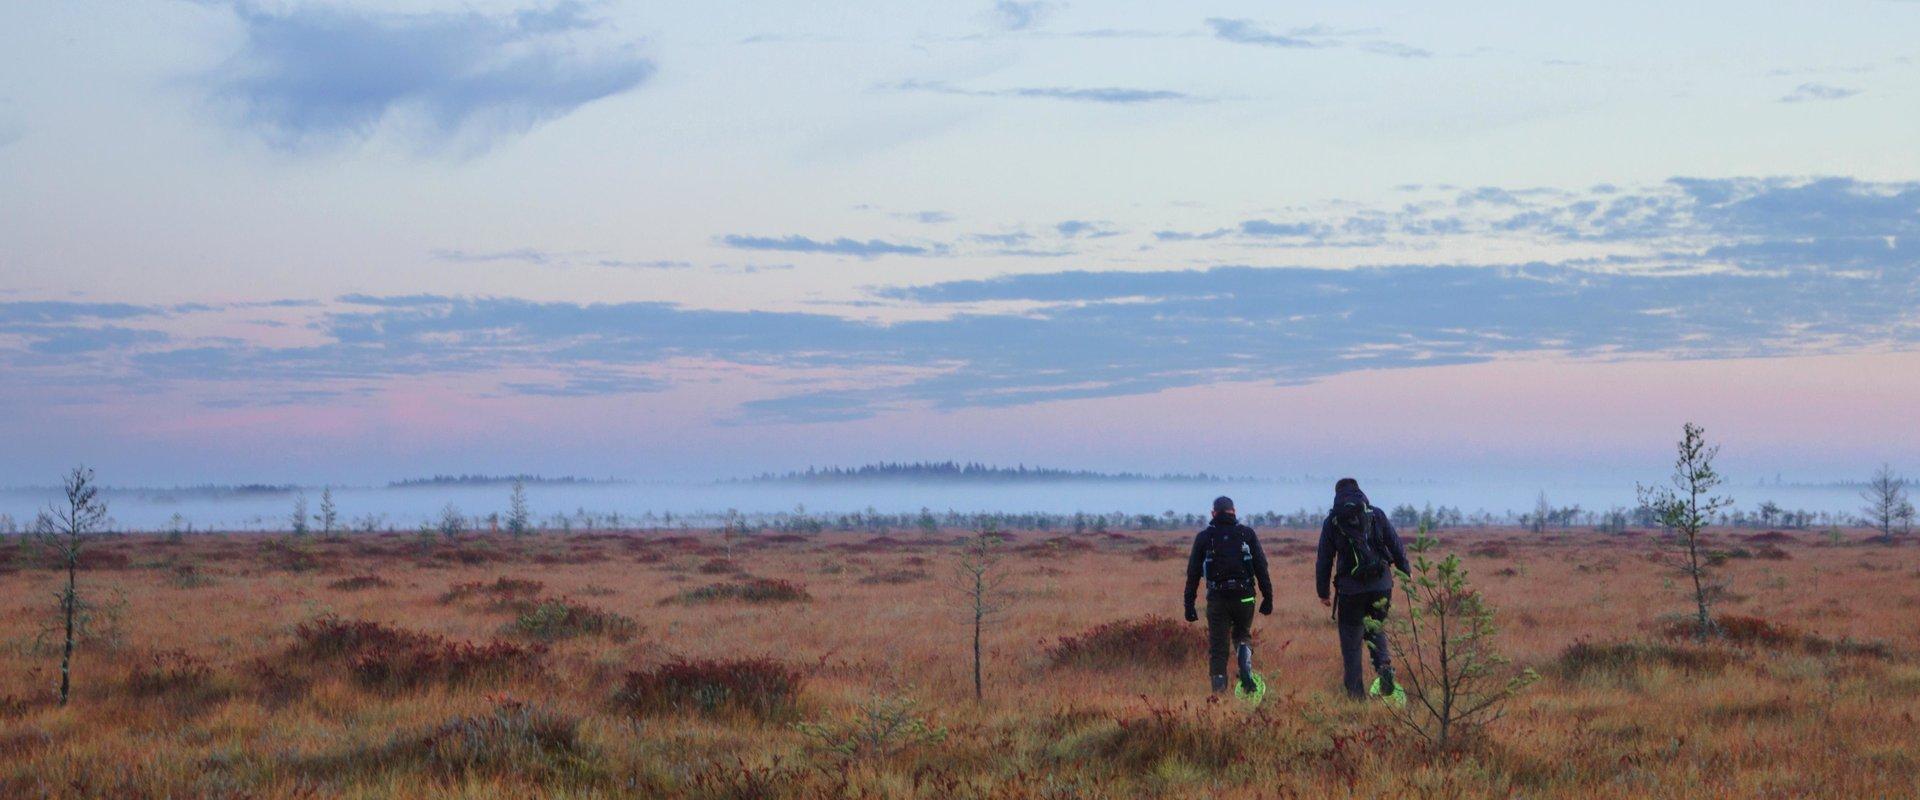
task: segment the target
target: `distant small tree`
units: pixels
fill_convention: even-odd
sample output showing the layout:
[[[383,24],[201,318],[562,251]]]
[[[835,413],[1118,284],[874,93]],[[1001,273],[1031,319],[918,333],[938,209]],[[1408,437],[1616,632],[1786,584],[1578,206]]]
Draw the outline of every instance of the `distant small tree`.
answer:
[[[448,503],[442,511],[438,526],[438,531],[442,537],[451,540],[456,538],[465,530],[466,522],[459,508],[452,503]]]
[[[1705,560],[1701,551],[1701,532],[1715,515],[1732,504],[1731,498],[1712,494],[1724,481],[1712,465],[1720,447],[1706,443],[1703,427],[1687,422],[1683,427],[1683,436],[1676,446],[1676,460],[1668,485],[1637,486],[1641,502],[1661,526],[1677,536],[1683,551],[1678,556],[1665,559],[1691,580],[1696,606],[1696,637],[1703,640],[1716,632],[1711,613]]]
[[[923,534],[930,536],[937,534],[939,529],[939,525],[938,521],[928,507],[923,507],[920,511],[919,515],[917,519],[917,523]]]
[[[1897,532],[1904,534],[1910,532],[1916,510],[1908,498],[1905,479],[1893,471],[1890,465],[1884,464],[1878,468],[1861,493],[1862,498],[1868,505],[1862,510],[1867,524],[1879,531],[1882,537],[1889,540]]]
[[[333,499],[330,487],[324,487],[320,502],[320,513],[314,518],[321,524],[321,531],[323,535],[330,537],[338,531],[339,519],[337,508]]]
[[[63,481],[64,502],[51,505],[38,516],[34,528],[35,536],[44,548],[53,554],[66,571],[66,584],[57,594],[64,635],[60,667],[59,704],[66,705],[70,695],[72,658],[76,639],[76,622],[82,600],[77,587],[77,564],[87,543],[103,533],[107,520],[106,502],[99,498],[93,470],[77,466]]]
[[[303,491],[296,494],[290,519],[291,531],[295,536],[303,536],[309,532],[308,502]]]
[[[731,561],[734,556],[734,548],[744,526],[740,512],[731,508],[726,511],[722,533],[724,557]]]
[[[982,657],[982,640],[984,627],[1003,613],[1007,597],[1003,588],[1008,577],[1002,567],[1001,534],[990,524],[963,542],[954,569],[954,586],[963,616],[971,626],[973,679],[976,701],[984,699]]]
[[[1554,515],[1554,510],[1544,492],[1540,492],[1537,497],[1534,511],[1528,518],[1530,530],[1535,533],[1543,533]]]
[[[513,485],[506,524],[508,532],[515,536],[523,536],[532,532],[531,515],[526,496],[524,481],[516,478]]]
[[[1414,572],[1399,574],[1409,602],[1405,615],[1385,623],[1369,618],[1364,623],[1370,630],[1390,629],[1389,646],[1402,667],[1397,677],[1407,694],[1407,705],[1391,708],[1395,718],[1435,747],[1445,747],[1463,733],[1500,719],[1504,703],[1540,677],[1532,670],[1509,670],[1510,661],[1494,647],[1497,634],[1493,610],[1470,584],[1467,571],[1454,553],[1436,562],[1428,556],[1436,545],[1428,526],[1421,526],[1417,539],[1408,548]]]

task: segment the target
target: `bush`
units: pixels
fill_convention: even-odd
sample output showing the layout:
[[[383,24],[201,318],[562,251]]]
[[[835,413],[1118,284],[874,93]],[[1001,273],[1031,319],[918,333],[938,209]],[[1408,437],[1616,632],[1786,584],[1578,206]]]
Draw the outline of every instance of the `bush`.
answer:
[[[1137,553],[1139,558],[1149,561],[1163,561],[1181,557],[1183,554],[1180,548],[1174,546],[1162,544],[1154,544],[1141,548]]]
[[[917,570],[907,570],[903,571],[889,570],[880,572],[875,572],[859,578],[858,583],[866,585],[900,585],[918,582],[926,580],[930,577],[927,573]]]
[[[347,620],[331,613],[297,625],[294,631],[296,642],[289,655],[322,659],[350,655],[369,648],[419,646],[431,642],[435,637],[366,620]]]
[[[1105,623],[1077,636],[1061,637],[1047,654],[1053,668],[1114,669],[1135,664],[1159,667],[1183,664],[1205,653],[1206,638],[1199,630],[1166,617],[1150,616],[1141,618]]]
[[[703,574],[725,575],[737,573],[741,571],[737,563],[729,559],[716,557],[708,560],[699,565],[697,571]]]
[[[1816,655],[1861,656],[1889,660],[1897,655],[1885,642],[1828,639],[1760,618],[1742,615],[1722,614],[1714,618],[1715,629],[1723,640],[1734,645],[1778,651],[1796,650]],[[1670,622],[1662,631],[1667,637],[1677,639],[1691,637],[1695,628],[1693,620]]]
[[[797,723],[793,727],[828,752],[847,759],[888,757],[922,744],[936,744],[945,740],[945,730],[931,724],[919,714],[915,700],[902,696],[880,695],[871,698],[859,705],[849,719],[842,722]]]
[[[134,665],[129,675],[127,686],[131,693],[139,697],[149,697],[180,692],[195,692],[206,688],[214,672],[204,660],[178,649],[154,652]]]
[[[374,588],[391,587],[391,583],[376,575],[360,575],[341,579],[333,581],[328,584],[329,588],[342,591],[356,591]]]
[[[502,576],[490,583],[481,581],[461,583],[451,586],[438,600],[443,604],[449,604],[479,598],[487,608],[494,610],[516,608],[536,600],[544,589],[544,583],[536,580],[514,578]]]
[[[349,663],[349,671],[361,685],[392,689],[411,688],[434,682],[455,683],[477,680],[493,680],[536,671],[545,650],[544,645],[525,646],[507,641],[495,640],[480,644],[439,640],[430,644],[406,647],[377,647],[365,649],[354,655]]]
[[[638,632],[639,626],[632,618],[563,598],[538,601],[507,626],[507,631],[545,640],[551,640],[583,635],[605,636],[616,641],[625,641]]]
[[[613,701],[623,709],[636,714],[691,712],[705,714],[738,713],[766,719],[788,716],[793,712],[803,680],[799,671],[779,661],[763,658],[678,660],[650,668],[628,672]]]
[[[536,671],[546,651],[545,645],[524,645],[497,640],[481,644],[448,641],[444,637],[401,629],[370,621],[342,619],[329,614],[296,627],[296,643],[288,653],[293,659],[316,660],[346,659],[349,673],[362,685],[401,689],[431,682],[454,682],[499,678]]]
[[[1662,643],[1625,642],[1593,643],[1582,639],[1564,649],[1551,669],[1562,677],[1575,680],[1598,676],[1622,677],[1636,675],[1646,668],[1658,666],[1679,670],[1691,674],[1716,674],[1734,662],[1733,655],[1725,650],[1697,647],[1678,646]]]
[[[1756,617],[1739,615],[1722,614],[1715,617],[1715,625],[1721,637],[1733,644],[1759,646],[1771,649],[1782,649],[1798,645],[1804,637],[1797,630]],[[1669,638],[1683,638],[1693,636],[1696,628],[1692,620],[1669,624],[1664,632]]]
[[[503,699],[492,709],[482,713],[455,717],[421,733],[399,735],[384,746],[315,759],[306,764],[306,771],[324,774],[345,773],[367,768],[423,771],[443,779],[463,779],[473,774],[545,784],[569,779],[582,782],[597,778],[601,770],[596,753],[579,736],[580,719],[513,699]]]
[[[728,601],[737,601],[756,604],[810,601],[811,597],[801,585],[779,579],[755,578],[743,582],[714,584],[689,590],[666,600],[662,604],[672,603],[695,604]]]
[[[400,743],[399,752],[413,751],[438,775],[458,777],[476,773],[549,780],[559,775],[592,771],[591,751],[579,737],[579,719],[519,701],[506,700],[487,713],[454,718],[413,741]]]

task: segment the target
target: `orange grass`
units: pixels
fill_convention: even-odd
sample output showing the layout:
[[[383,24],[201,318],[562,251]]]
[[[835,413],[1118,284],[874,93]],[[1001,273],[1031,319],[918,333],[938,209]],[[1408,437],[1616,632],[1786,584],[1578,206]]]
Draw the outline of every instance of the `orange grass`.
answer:
[[[1674,577],[1646,559],[1656,536],[1493,530],[1441,532],[1500,615],[1504,650],[1544,675],[1487,734],[1447,753],[1422,750],[1378,708],[1339,700],[1335,633],[1310,588],[1312,542],[1303,531],[1263,531],[1280,593],[1273,616],[1256,618],[1256,662],[1271,686],[1262,709],[1208,700],[1202,658],[1129,658],[1129,647],[1182,641],[1181,634],[1109,624],[1178,614],[1181,585],[1186,535],[1014,534],[1003,564],[1010,576],[1003,614],[985,630],[987,701],[972,701],[968,629],[946,587],[958,531],[742,537],[732,550],[737,586],[780,580],[805,589],[800,602],[683,601],[711,581],[718,533],[599,532],[421,542],[409,534],[322,540],[244,534],[118,538],[98,544],[79,580],[84,594],[117,597],[118,636],[81,645],[70,707],[52,705],[56,661],[33,645],[51,610],[55,574],[4,539],[10,572],[0,576],[0,797],[1006,797],[1907,797],[1920,795],[1920,624],[1920,549],[1804,534],[1755,540],[1714,531],[1729,639],[1702,645],[1668,633],[1689,602]],[[629,635],[575,635],[535,641],[515,632],[520,613],[573,595],[634,623]],[[910,700],[916,730],[939,730],[852,755],[823,747],[808,725],[884,732],[893,697]],[[755,665],[751,681],[712,672],[729,661]],[[1062,637],[1079,637],[1068,667],[1055,666]]]

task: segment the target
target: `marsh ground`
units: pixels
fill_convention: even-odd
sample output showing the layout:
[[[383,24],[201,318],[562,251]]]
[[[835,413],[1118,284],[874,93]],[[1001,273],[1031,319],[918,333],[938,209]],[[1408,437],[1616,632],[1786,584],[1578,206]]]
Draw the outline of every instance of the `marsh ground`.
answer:
[[[1690,602],[1673,574],[1646,558],[1660,544],[1648,534],[1444,530],[1440,550],[1460,553],[1502,622],[1501,647],[1544,676],[1480,736],[1442,752],[1417,744],[1378,707],[1339,700],[1335,635],[1311,588],[1312,538],[1303,531],[1263,531],[1279,595],[1273,616],[1256,618],[1257,662],[1273,687],[1261,710],[1208,701],[1195,624],[1150,627],[1059,664],[1059,641],[1116,621],[1177,616],[1187,532],[1060,535],[1015,530],[1005,546],[1006,604],[985,635],[986,700],[973,701],[967,631],[950,579],[959,531],[793,535],[626,531],[442,540],[390,534],[327,539],[257,534],[116,537],[93,545],[79,584],[94,606],[92,630],[76,655],[72,704],[51,704],[58,660],[35,640],[50,618],[58,575],[10,539],[0,551],[0,794],[9,797],[1099,797],[1103,796],[1760,797],[1920,795],[1920,548],[1869,543],[1863,534],[1713,532],[1722,613],[1770,622],[1766,634],[1702,646],[1668,638],[1662,628]]]

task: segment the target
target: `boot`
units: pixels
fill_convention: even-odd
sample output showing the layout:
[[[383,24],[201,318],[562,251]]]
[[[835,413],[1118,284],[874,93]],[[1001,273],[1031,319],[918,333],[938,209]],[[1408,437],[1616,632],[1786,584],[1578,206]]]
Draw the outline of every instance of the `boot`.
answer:
[[[1396,689],[1395,677],[1392,669],[1388,668],[1379,671],[1379,678],[1380,694],[1384,696],[1389,696],[1393,695]]]
[[[1228,679],[1226,675],[1213,675],[1211,678],[1211,692],[1216,695],[1225,693],[1228,688]]]
[[[1243,692],[1250,694],[1257,692],[1257,686],[1253,679],[1252,654],[1250,643],[1243,642],[1238,645],[1237,656],[1240,686]]]

